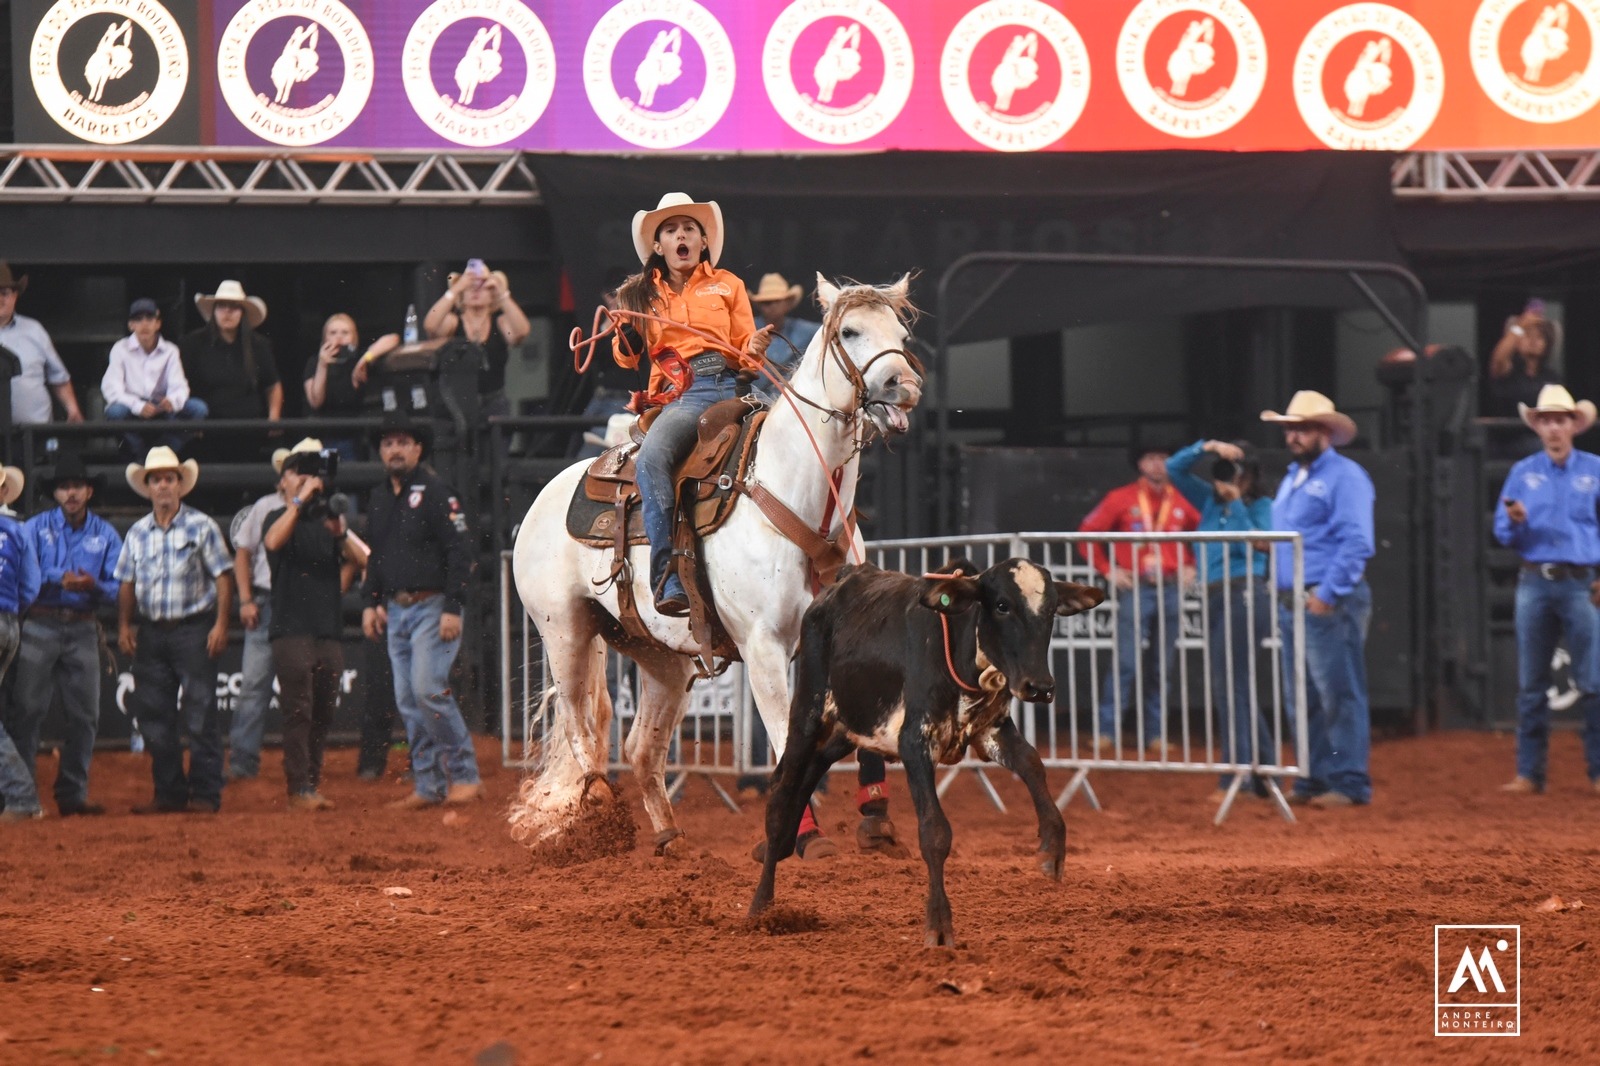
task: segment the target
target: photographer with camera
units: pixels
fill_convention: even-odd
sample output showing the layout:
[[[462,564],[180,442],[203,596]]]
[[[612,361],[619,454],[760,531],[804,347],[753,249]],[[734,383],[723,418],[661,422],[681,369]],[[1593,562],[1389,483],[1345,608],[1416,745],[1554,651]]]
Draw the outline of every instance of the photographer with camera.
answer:
[[[367,560],[367,552],[349,536],[344,517],[349,502],[340,494],[325,495],[337,470],[338,454],[310,439],[301,442],[284,460],[282,482],[287,504],[268,515],[262,541],[272,569],[272,606],[269,636],[284,717],[283,736],[284,768],[291,810],[326,810],[334,806],[319,790],[325,741],[337,703],[343,666],[341,595]]]

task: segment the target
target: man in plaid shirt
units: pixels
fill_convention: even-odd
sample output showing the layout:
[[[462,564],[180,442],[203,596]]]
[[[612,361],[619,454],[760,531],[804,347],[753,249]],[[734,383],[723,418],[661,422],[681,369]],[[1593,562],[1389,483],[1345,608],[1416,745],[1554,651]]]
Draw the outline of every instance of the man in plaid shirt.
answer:
[[[232,601],[231,560],[219,528],[211,518],[180,503],[196,483],[200,467],[193,459],[181,463],[169,447],[151,449],[144,464],[129,464],[126,479],[135,493],[152,501],[152,512],[129,529],[114,573],[119,582],[119,648],[133,660],[135,686],[128,702],[151,755],[155,794],[152,802],[134,809],[134,813],[168,813],[188,810],[216,812],[220,807],[223,778],[223,741],[216,701],[215,660],[226,647],[228,619]],[[187,775],[183,763],[183,729],[190,734],[191,757]]]

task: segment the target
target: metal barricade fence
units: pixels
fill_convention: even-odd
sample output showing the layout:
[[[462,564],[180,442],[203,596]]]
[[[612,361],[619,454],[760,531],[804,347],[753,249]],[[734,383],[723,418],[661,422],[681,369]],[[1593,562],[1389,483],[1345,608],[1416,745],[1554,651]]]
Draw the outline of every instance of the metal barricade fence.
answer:
[[[1107,587],[1108,599],[1097,609],[1057,620],[1050,648],[1058,695],[1053,706],[1013,704],[1012,717],[1048,767],[1074,771],[1056,802],[1063,807],[1080,791],[1098,809],[1089,774],[1100,769],[1217,773],[1228,780],[1214,820],[1221,824],[1245,782],[1257,782],[1290,821],[1294,819],[1278,782],[1304,774],[1308,761],[1305,688],[1303,547],[1297,533],[1255,531],[1199,533],[1020,533],[869,542],[865,558],[880,567],[921,575],[963,557],[981,569],[1011,557],[1030,558],[1061,580]],[[770,771],[773,764],[742,668],[737,665],[721,678],[697,684],[668,772],[724,775]],[[542,731],[537,693],[543,691],[543,659],[510,584],[509,552],[502,564],[502,705],[503,753],[510,763],[513,725],[521,724],[524,750]],[[940,779],[941,794],[961,772],[971,772],[997,806],[1004,806],[986,773],[989,764],[968,756]],[[633,708],[624,670],[614,699],[613,764],[622,770],[618,740]],[[1281,596],[1271,567],[1276,553],[1293,578]],[[529,669],[537,671],[538,685],[528,688]]]

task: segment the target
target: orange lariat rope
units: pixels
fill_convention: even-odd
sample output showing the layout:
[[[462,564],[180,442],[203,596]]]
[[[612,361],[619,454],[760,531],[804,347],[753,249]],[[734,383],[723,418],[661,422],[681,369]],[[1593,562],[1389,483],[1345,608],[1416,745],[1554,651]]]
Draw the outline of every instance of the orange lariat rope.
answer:
[[[945,661],[949,675],[959,688],[970,693],[978,693],[984,690],[979,686],[968,685],[958,674],[953,659],[948,615],[939,610],[942,632]],[[922,575],[925,580],[940,580],[963,576],[964,571],[958,568],[951,572],[930,572]]]

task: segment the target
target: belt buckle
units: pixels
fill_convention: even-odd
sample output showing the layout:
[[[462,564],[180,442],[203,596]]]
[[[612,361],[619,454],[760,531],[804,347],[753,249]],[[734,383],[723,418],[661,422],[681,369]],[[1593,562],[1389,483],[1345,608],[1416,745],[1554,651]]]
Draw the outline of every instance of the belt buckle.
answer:
[[[1548,563],[1540,563],[1538,572],[1543,579],[1550,581],[1558,580],[1556,571],[1561,569],[1560,564]]]

